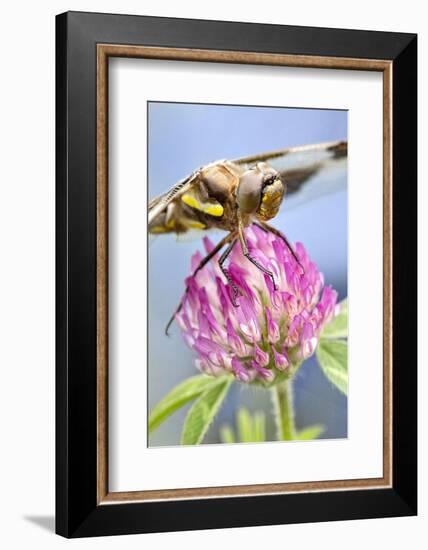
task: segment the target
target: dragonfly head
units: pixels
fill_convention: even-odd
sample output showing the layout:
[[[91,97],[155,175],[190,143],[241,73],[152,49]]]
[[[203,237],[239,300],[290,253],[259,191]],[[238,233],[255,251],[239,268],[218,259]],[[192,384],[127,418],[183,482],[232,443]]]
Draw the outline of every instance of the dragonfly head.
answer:
[[[237,191],[237,200],[239,209],[246,214],[252,214],[262,221],[266,221],[276,216],[279,209],[285,193],[285,187],[278,172],[272,168],[267,163],[261,162],[254,167],[248,170],[241,176]]]

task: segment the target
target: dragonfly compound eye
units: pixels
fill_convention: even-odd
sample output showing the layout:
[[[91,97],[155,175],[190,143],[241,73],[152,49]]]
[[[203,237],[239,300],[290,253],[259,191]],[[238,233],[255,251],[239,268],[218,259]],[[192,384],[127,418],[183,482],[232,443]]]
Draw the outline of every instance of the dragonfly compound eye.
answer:
[[[272,179],[269,179],[269,182],[263,186],[261,203],[257,211],[257,216],[262,220],[268,220],[274,218],[278,212],[285,193],[285,188],[283,183],[278,175]]]
[[[258,169],[250,169],[241,176],[237,191],[237,200],[239,208],[242,212],[248,214],[255,213],[259,207],[262,199],[262,191],[264,183],[264,176]]]

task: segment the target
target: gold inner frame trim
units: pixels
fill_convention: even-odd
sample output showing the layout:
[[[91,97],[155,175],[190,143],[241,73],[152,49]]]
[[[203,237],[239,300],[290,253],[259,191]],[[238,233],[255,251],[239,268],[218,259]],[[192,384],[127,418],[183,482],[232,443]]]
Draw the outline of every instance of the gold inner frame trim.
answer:
[[[356,58],[346,58],[195,49],[98,44],[97,49],[97,504],[106,505],[111,503],[232,497],[286,493],[386,488],[392,486],[392,282],[392,62],[383,60],[368,60]],[[351,70],[376,71],[383,72],[383,307],[383,476],[379,478],[264,484],[232,486],[120,492],[109,492],[108,485],[108,61],[109,57],[119,57],[228,63]]]

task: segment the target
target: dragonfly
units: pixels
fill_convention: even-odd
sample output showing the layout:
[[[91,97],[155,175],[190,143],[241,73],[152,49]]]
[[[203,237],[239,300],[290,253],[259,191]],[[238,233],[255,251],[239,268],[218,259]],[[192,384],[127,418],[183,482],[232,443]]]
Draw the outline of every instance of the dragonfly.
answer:
[[[205,231],[212,229],[225,230],[226,234],[218,243],[200,262],[193,272],[193,277],[223,250],[217,261],[221,270],[231,289],[231,302],[238,308],[237,298],[240,292],[225,266],[228,256],[238,242],[244,257],[272,280],[273,287],[278,288],[273,273],[252,256],[245,235],[245,228],[253,224],[281,238],[302,270],[299,260],[286,235],[268,222],[277,216],[282,204],[295,197],[295,204],[340,189],[346,181],[347,157],[348,148],[346,140],[324,143],[298,146],[230,160],[219,160],[200,167],[179,181],[164,193],[151,199],[148,205],[148,232],[154,235],[173,233],[178,235],[185,234],[195,229]],[[183,303],[184,295],[166,327],[166,334]]]

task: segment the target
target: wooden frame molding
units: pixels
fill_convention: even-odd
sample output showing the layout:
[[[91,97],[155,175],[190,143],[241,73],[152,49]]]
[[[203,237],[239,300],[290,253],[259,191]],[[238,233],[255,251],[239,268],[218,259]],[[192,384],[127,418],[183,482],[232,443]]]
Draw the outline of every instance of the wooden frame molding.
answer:
[[[115,44],[97,44],[97,192],[96,196],[97,210],[97,267],[96,271],[97,297],[97,499],[98,505],[107,505],[112,503],[193,499],[197,498],[232,497],[286,493],[388,488],[392,487],[393,475],[392,459],[393,455],[392,376],[392,348],[393,344],[392,321],[392,137],[393,96],[392,61],[354,58],[260,53],[251,52],[139,46]],[[108,237],[108,61],[110,57],[125,57],[203,62],[230,63],[370,71],[383,72],[383,127],[384,131],[383,154],[383,241],[384,250],[383,281],[384,288],[383,301],[384,320],[383,362],[383,478],[251,485],[123,492],[109,492],[108,485]]]

